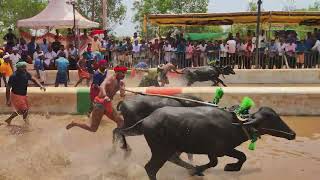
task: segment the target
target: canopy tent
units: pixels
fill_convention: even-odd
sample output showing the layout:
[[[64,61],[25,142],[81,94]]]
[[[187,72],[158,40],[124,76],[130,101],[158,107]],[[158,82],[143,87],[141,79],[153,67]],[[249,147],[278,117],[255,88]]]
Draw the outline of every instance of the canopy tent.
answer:
[[[67,5],[67,0],[50,0],[48,6],[41,12],[37,15],[31,18],[27,19],[20,20],[17,22],[17,26],[20,27],[26,27],[35,29],[46,28],[54,28],[58,29],[67,28],[72,28],[74,25],[74,20],[73,9],[72,5],[68,4]],[[93,22],[84,18],[81,14],[76,11],[75,13],[76,19],[75,17],[75,22],[76,28],[92,28],[99,27],[99,23]]]
[[[235,13],[204,13],[182,14],[177,15],[165,14],[152,14],[148,16],[148,19],[151,24],[163,26],[192,26],[215,25],[222,25],[245,24],[250,24],[257,23],[257,12],[237,12]],[[320,25],[320,12],[295,12],[273,11],[268,12],[261,12],[261,23],[284,24],[314,25]]]

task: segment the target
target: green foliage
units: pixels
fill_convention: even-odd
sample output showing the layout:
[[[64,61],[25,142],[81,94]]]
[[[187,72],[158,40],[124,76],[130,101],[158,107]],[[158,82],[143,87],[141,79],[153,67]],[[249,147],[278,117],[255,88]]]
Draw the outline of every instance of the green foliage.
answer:
[[[143,28],[143,23],[144,17],[145,15],[154,14],[172,14],[193,13],[203,13],[207,12],[208,4],[209,0],[142,0],[138,1],[135,1],[134,5],[134,9],[136,12],[134,19],[135,22],[139,22],[141,24],[136,28],[142,30]],[[148,27],[148,31],[150,34],[150,36],[155,36],[157,31],[155,27]],[[172,27],[164,27],[166,28],[162,28],[162,32],[166,32],[170,29],[172,29]],[[192,30],[197,29],[196,27],[193,27]]]
[[[100,0],[89,0],[91,1],[85,0],[77,0],[78,4],[77,5],[77,10],[83,15],[87,18],[96,22],[99,22],[102,26],[102,16],[101,18],[102,10],[102,1]],[[122,2],[122,0],[107,0],[107,17],[108,23],[109,25],[113,23],[119,23],[121,24],[125,17],[126,13],[126,7]]]
[[[45,8],[47,4],[47,0],[9,0],[11,1],[5,0],[0,0],[0,35],[2,40],[3,35],[6,33],[8,28],[11,28],[16,29],[16,24],[18,20],[32,17],[40,12]]]

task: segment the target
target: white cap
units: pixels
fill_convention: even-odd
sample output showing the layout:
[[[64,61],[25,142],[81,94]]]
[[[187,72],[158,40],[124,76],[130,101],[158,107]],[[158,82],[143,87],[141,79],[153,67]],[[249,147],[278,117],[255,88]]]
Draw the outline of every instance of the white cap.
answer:
[[[44,52],[42,50],[38,55],[38,57],[43,56],[44,56]]]
[[[3,56],[3,59],[7,59],[11,57],[9,56],[11,55],[7,54]]]

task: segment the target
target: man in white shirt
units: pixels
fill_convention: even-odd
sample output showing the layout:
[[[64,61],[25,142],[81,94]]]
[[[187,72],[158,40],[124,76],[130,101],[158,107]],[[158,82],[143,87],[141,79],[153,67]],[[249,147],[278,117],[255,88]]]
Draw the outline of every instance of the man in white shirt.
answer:
[[[132,51],[133,53],[133,59],[134,63],[140,62],[139,61],[140,56],[139,58],[141,48],[141,44],[139,44],[138,40],[135,40],[134,43]]]
[[[13,47],[12,55],[11,53],[10,56],[10,60],[12,61],[13,69],[15,72],[16,70],[16,66],[15,66],[17,62],[21,59],[21,57],[18,53],[18,51],[19,51],[17,47]]]
[[[206,54],[207,43],[206,45],[204,41],[199,45],[198,46],[197,48],[200,50],[200,66],[202,66],[207,65]]]
[[[51,47],[50,48],[49,46],[48,51],[49,52],[45,53],[45,59],[44,61],[46,69],[50,69],[50,65],[53,66],[54,66],[54,61],[57,56],[56,51],[55,53]]]
[[[234,68],[235,62],[236,45],[236,41],[232,38],[231,39],[227,41],[226,47],[228,55],[229,60],[226,60],[231,63],[226,65],[232,65],[233,69]]]
[[[171,44],[170,45],[168,41],[166,41],[164,47],[163,45],[163,49],[165,53],[164,60],[166,63],[170,63],[171,61],[171,53],[172,49]]]

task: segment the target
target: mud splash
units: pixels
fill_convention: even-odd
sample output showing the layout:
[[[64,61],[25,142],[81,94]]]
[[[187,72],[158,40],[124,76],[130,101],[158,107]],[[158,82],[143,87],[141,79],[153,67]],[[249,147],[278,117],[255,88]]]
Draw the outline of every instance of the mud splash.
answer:
[[[73,120],[87,121],[86,116],[52,116],[49,120],[45,116],[37,115],[31,115],[30,120],[31,126],[27,127],[23,126],[23,121],[20,117],[13,121],[14,126],[8,127],[4,125],[0,126],[0,180],[25,180],[29,179],[36,180],[58,180],[63,179],[72,180],[148,180],[143,167],[150,157],[150,151],[143,137],[132,137],[128,138],[133,150],[132,154],[128,159],[124,159],[124,154],[118,149],[116,154],[112,152],[111,140],[112,130],[115,126],[112,122],[108,121],[103,122],[97,133],[92,133],[76,128],[69,131],[65,130],[65,125]],[[168,163],[162,168],[158,174],[160,180],[210,180],[214,179],[225,180],[288,179],[303,179],[314,180],[318,179],[318,171],[320,168],[320,117],[283,117],[287,122],[296,132],[298,136],[296,141],[285,141],[287,140],[266,136],[257,142],[257,150],[253,151],[246,150],[248,144],[244,144],[238,149],[246,153],[248,159],[241,172],[229,173],[223,171],[224,165],[234,161],[234,159],[224,157],[219,159],[218,166],[205,172],[206,177],[190,177],[185,170]],[[206,156],[195,155],[194,164],[200,165],[208,162]],[[6,116],[1,115],[0,119],[5,119]]]

